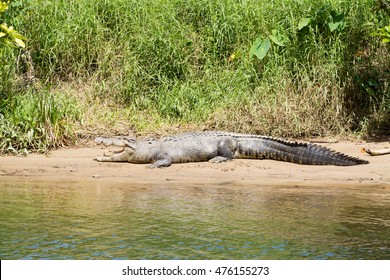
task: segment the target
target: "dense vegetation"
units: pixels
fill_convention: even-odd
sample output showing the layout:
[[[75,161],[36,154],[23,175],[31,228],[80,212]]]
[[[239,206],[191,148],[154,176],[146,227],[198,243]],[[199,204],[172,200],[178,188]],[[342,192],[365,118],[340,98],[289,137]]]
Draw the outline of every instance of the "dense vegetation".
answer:
[[[27,39],[24,49],[0,42],[0,151],[13,152],[25,149],[42,150],[73,142],[80,136],[98,132],[124,132],[130,129],[143,133],[177,129],[222,129],[290,137],[321,135],[363,135],[390,130],[390,95],[389,84],[390,66],[388,37],[390,21],[389,1],[359,0],[336,1],[332,0],[286,0],[268,1],[246,0],[110,0],[19,0],[10,2],[10,8],[0,16],[0,24],[4,21],[13,26]]]

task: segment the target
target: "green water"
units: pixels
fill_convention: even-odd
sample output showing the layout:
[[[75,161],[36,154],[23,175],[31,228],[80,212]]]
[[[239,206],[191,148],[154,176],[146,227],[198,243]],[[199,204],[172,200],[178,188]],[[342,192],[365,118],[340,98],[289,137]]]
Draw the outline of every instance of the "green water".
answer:
[[[41,185],[25,183],[0,183],[0,259],[390,259],[390,194],[388,188],[376,187],[330,187],[299,187],[214,185],[210,186],[172,186],[168,184],[157,186],[136,186],[125,184],[93,183],[56,183]]]

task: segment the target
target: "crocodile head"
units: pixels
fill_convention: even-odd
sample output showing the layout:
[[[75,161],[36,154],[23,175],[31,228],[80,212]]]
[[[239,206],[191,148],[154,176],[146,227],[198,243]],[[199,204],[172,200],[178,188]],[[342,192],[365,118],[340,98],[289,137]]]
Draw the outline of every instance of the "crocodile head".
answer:
[[[123,146],[135,149],[136,143],[136,138],[125,137],[123,138],[119,138],[119,139],[123,144]]]

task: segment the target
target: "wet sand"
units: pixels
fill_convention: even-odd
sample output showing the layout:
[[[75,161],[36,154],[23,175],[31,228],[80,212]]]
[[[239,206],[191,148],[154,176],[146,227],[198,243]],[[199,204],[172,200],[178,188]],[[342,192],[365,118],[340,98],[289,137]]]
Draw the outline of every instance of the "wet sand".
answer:
[[[233,184],[237,185],[280,186],[319,186],[323,187],[330,186],[374,186],[390,190],[390,155],[373,157],[360,152],[361,148],[376,149],[382,149],[390,146],[387,138],[384,142],[357,143],[345,142],[326,144],[319,144],[341,152],[370,161],[369,165],[361,165],[348,167],[328,166],[308,166],[270,160],[234,160],[226,163],[216,164],[205,162],[197,163],[175,164],[170,167],[161,169],[147,169],[146,165],[125,163],[101,163],[93,160],[98,154],[102,154],[107,148],[101,147],[58,149],[47,155],[32,154],[26,157],[4,156],[0,157],[0,181],[16,181],[47,182],[56,181],[79,182],[107,182],[156,185],[202,185],[206,186],[211,184],[220,185]]]

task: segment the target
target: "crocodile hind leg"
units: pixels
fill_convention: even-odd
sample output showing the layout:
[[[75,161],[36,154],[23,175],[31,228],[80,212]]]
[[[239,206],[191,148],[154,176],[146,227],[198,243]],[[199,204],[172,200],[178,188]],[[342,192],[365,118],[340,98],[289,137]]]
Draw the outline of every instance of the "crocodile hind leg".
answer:
[[[216,163],[220,163],[228,161],[233,159],[236,150],[238,145],[236,141],[232,139],[228,138],[230,139],[224,139],[218,142],[218,156],[215,157],[209,160],[209,162]]]
[[[97,156],[96,160],[100,162],[126,162],[128,161],[130,156],[128,152],[127,152],[125,148],[124,150],[115,152],[114,153],[110,155],[106,155],[106,153],[102,156]]]

